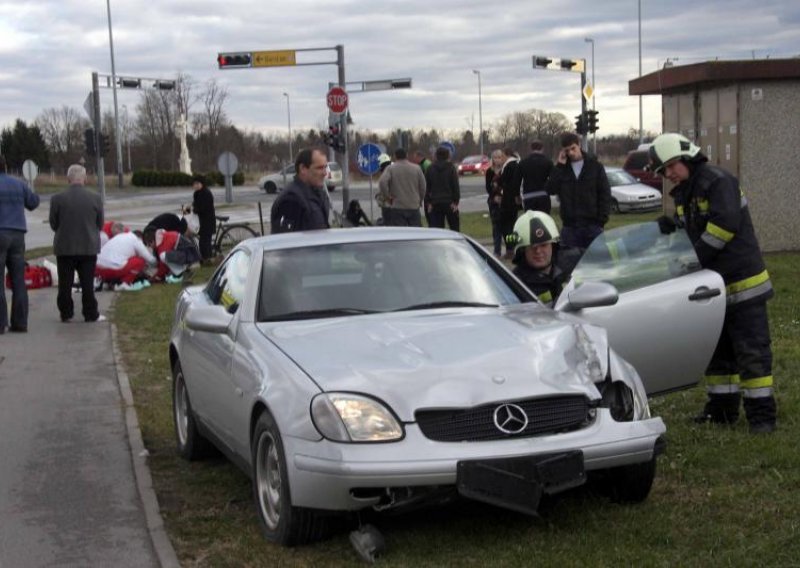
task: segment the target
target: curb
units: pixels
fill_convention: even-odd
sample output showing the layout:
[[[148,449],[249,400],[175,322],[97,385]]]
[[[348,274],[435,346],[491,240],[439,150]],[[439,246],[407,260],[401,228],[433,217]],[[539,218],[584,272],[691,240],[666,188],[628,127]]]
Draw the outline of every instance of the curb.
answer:
[[[117,330],[116,325],[111,323],[112,351],[118,384],[124,403],[125,419],[133,467],[137,488],[143,507],[152,545],[162,568],[180,568],[180,562],[165,529],[163,520],[161,516],[157,498],[152,483],[152,479],[147,462],[148,452],[144,446],[128,377],[123,363],[117,340]]]

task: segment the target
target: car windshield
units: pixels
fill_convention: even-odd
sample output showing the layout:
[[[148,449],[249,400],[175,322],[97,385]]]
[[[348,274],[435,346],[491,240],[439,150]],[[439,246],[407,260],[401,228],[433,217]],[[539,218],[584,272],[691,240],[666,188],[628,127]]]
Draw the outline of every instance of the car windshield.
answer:
[[[580,260],[572,274],[575,283],[604,281],[613,284],[620,293],[641,288],[682,276],[702,269],[693,247],[685,231],[680,230],[668,235],[661,234],[657,222],[649,222],[620,227],[604,232],[593,241]]]
[[[637,183],[637,180],[632,176],[626,172],[622,171],[607,171],[607,177],[610,185],[613,186],[629,185]]]
[[[481,163],[483,157],[479,156],[468,156],[461,162],[464,164],[476,164]]]
[[[265,251],[258,312],[259,322],[346,316],[368,313],[448,307],[475,307],[513,304],[533,300],[513,286],[512,281],[502,274],[467,241],[451,239],[362,242]]]

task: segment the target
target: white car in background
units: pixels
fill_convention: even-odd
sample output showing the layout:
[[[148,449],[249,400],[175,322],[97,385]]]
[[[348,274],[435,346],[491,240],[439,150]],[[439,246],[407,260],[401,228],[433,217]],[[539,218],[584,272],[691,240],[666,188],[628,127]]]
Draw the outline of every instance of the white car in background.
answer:
[[[294,164],[289,164],[278,172],[266,175],[260,178],[258,182],[258,187],[269,194],[274,194],[282,190],[291,183],[296,172]],[[326,180],[326,184],[328,191],[334,191],[337,185],[342,184],[342,170],[340,165],[335,162],[329,162]]]
[[[611,210],[616,213],[640,211],[652,211],[662,208],[662,194],[656,189],[643,183],[621,168],[606,168],[606,172],[611,189],[612,199]]]

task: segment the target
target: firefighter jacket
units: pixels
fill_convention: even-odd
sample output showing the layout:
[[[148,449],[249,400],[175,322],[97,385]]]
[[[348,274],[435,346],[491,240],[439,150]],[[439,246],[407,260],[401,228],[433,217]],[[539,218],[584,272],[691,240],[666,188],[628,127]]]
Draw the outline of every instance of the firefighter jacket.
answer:
[[[670,193],[676,204],[676,222],[685,228],[698,256],[701,266],[719,273],[725,281],[727,302],[729,306],[757,300],[764,301],[772,297],[774,293],[755,233],[746,198],[739,188],[738,180],[728,172],[704,162],[689,164],[691,176],[675,187]]]
[[[571,273],[580,256],[578,249],[561,249],[558,245],[554,245],[553,258],[550,266],[542,271],[528,265],[524,258],[524,252],[520,249],[514,259],[515,265],[513,269],[514,275],[522,281],[528,289],[536,295],[540,301],[549,307],[553,307],[562,290],[571,277]]]

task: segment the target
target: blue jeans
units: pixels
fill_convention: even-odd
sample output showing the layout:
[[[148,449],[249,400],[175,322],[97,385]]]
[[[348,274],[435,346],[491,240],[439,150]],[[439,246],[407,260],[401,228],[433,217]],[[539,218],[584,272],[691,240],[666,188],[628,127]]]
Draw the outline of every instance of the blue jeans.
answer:
[[[7,266],[12,286],[12,296],[10,320],[11,328],[26,328],[28,317],[28,297],[24,279],[25,263],[25,250],[24,231],[0,229],[0,283],[3,287],[3,292],[0,296],[0,331],[4,331],[9,323],[9,319],[5,291],[5,270]]]

